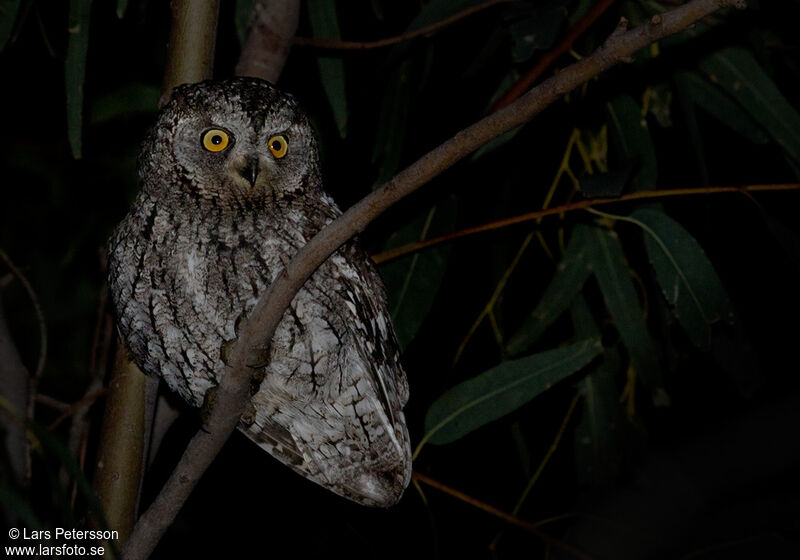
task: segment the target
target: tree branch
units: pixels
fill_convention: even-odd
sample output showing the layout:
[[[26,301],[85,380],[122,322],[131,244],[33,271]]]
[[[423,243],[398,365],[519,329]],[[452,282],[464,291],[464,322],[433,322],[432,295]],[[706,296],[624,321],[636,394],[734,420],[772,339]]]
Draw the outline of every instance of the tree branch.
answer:
[[[438,22],[396,36],[378,40],[361,42],[353,41],[345,41],[308,37],[295,37],[294,45],[336,50],[363,50],[383,47],[392,45],[434,32],[468,16],[500,3],[506,3],[512,0],[490,0],[482,4],[465,9]]]
[[[103,507],[108,527],[118,531],[123,542],[134,526],[136,519],[136,506],[139,494],[143,460],[145,409],[144,389],[147,377],[130,361],[123,341],[119,341],[113,377],[109,385],[101,436],[102,444],[99,449],[94,484],[98,498]]]
[[[168,57],[162,95],[159,106],[163,106],[169,99],[173,88],[184,83],[194,83],[212,78],[216,38],[216,31],[220,0],[210,0],[202,2],[193,2],[189,0],[172,0],[172,19],[168,49]]]
[[[248,364],[258,363],[257,354],[270,340],[285,310],[304,282],[322,262],[340,246],[393,204],[418,188],[491,139],[526,122],[558,98],[621,61],[626,60],[638,50],[668,35],[682,30],[708,14],[727,6],[746,7],[743,0],[693,0],[684,5],[654,18],[647,24],[627,32],[624,20],[601,48],[591,55],[550,78],[511,104],[463,130],[424,156],[376,191],[366,197],[325,228],[298,252],[261,298],[250,316],[242,325],[239,337],[232,351],[227,369],[217,389],[215,404],[208,417],[204,430],[199,431],[189,443],[178,465],[149,509],[140,519],[123,551],[127,560],[146,558],[175,516],[203,473],[224,444],[236,426],[249,396],[249,388],[254,370]]]
[[[5,411],[4,418],[8,419],[6,445],[9,455],[13,475],[21,485],[27,485],[30,475],[30,457],[24,422],[33,418],[38,381],[42,375],[46,361],[47,349],[47,331],[43,312],[35,291],[25,276],[4,251],[0,248],[0,258],[10,270],[11,276],[17,280],[27,293],[32,303],[37,319],[40,335],[40,350],[35,372],[32,377],[22,362],[6,323],[5,315],[0,297],[0,396],[5,398],[14,411]]]
[[[299,21],[300,4],[299,0],[262,0],[254,7],[247,38],[243,46],[235,71],[235,75],[257,77],[276,84],[286,62]]]
[[[529,212],[452,232],[444,235],[410,243],[372,255],[372,259],[377,265],[446,242],[468,236],[504,228],[554,215],[562,216],[569,212],[577,210],[586,210],[592,207],[628,201],[656,199],[680,196],[763,192],[800,190],[800,183],[787,183],[783,184],[769,184],[737,186],[662,189],[647,191],[638,191],[614,197],[584,199],[549,208]]]
[[[487,112],[491,113],[508,105],[519,97],[532,86],[535,81],[561,56],[572,48],[573,44],[616,0],[600,0],[573,26],[555,48],[543,54],[529,71],[518,80],[513,85]]]
[[[122,542],[133,529],[137,512],[137,505],[143,470],[145,443],[149,438],[154,402],[146,403],[145,389],[148,379],[129,358],[124,342],[120,340],[110,382],[100,441],[94,485],[109,527],[119,531]],[[172,19],[161,105],[166,103],[174,87],[183,83],[192,83],[212,78],[219,0],[196,2],[192,0],[173,0],[171,4]]]

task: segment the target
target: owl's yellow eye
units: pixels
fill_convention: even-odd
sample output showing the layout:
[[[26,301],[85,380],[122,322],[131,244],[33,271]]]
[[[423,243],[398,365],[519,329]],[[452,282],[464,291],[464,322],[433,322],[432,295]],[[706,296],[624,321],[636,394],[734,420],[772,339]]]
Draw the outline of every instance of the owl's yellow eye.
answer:
[[[219,152],[225,149],[229,143],[229,136],[225,131],[218,129],[211,129],[204,133],[202,139],[202,143],[205,149],[211,152]]]
[[[270,150],[274,157],[278,159],[283,158],[286,154],[288,150],[288,143],[285,137],[281,135],[277,135],[272,137],[268,140],[268,145]]]

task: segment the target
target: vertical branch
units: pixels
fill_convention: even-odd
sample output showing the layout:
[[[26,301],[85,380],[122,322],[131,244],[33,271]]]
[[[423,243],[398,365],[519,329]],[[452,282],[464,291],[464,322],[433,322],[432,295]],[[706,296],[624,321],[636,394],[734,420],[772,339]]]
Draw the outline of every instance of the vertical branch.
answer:
[[[180,84],[201,82],[212,77],[215,50],[217,22],[220,4],[219,0],[211,0],[200,2],[189,0],[173,0],[171,4],[172,8],[172,18],[167,60],[163,85],[163,92],[160,102],[161,107],[167,102],[173,88]]]
[[[255,6],[252,16],[247,38],[241,52],[235,71],[236,76],[244,76],[257,77],[276,84],[287,59],[299,21],[300,4],[299,0],[262,0]]]
[[[94,484],[105,513],[109,528],[119,531],[122,543],[126,540],[136,522],[137,504],[143,471],[145,443],[148,439],[155,399],[146,399],[147,378],[129,359],[124,341],[120,341],[110,383],[100,442],[97,467]],[[173,0],[171,29],[161,105],[166,103],[173,88],[181,84],[201,81],[212,77],[219,0],[197,2],[190,0]]]
[[[121,540],[126,540],[135,522],[136,506],[141,478],[144,437],[145,402],[143,398],[146,378],[129,359],[124,345],[120,342],[115,360],[113,377],[109,386],[101,438],[102,443],[98,453],[97,466],[94,483],[98,498],[103,506],[109,527],[119,531]]]

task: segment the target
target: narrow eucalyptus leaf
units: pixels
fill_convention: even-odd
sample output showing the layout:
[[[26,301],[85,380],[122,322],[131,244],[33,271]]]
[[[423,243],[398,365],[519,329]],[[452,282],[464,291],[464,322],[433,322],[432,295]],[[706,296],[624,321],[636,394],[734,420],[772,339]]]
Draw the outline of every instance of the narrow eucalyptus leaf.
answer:
[[[402,149],[406,137],[407,125],[411,97],[410,78],[413,65],[411,59],[406,59],[392,74],[388,80],[382,101],[372,161],[379,164],[378,178],[376,184],[381,184],[392,177],[399,167],[402,155]]]
[[[427,316],[435,300],[445,273],[451,247],[444,245],[419,252],[381,265],[380,269],[387,291],[389,307],[396,336],[401,349],[405,348],[413,339]],[[455,199],[446,199],[425,211],[398,230],[390,237],[383,249],[386,250],[406,244],[431,238],[452,231],[455,224],[456,208]]]
[[[321,81],[341,137],[346,137],[348,116],[346,96],[344,62],[340,57],[326,56],[319,56],[317,60]],[[336,8],[335,0],[307,0],[308,11],[314,36],[318,38],[331,39],[341,39]]]
[[[742,106],[720,88],[696,72],[680,72],[675,75],[676,84],[683,94],[697,106],[701,108],[731,130],[755,143],[761,144],[767,142],[769,138],[764,129],[746,112]]]
[[[67,122],[68,136],[73,158],[80,159],[82,155],[82,126],[84,93],[83,89],[85,78],[91,5],[91,0],[71,0],[70,5],[67,50],[65,64],[65,75]]]
[[[624,424],[619,402],[619,390],[615,381],[615,377],[621,366],[620,355],[614,346],[605,349],[602,362],[591,368],[590,372],[578,383],[578,390],[583,398],[579,419],[574,432],[575,466],[579,481],[584,484],[599,485],[609,481],[619,472],[621,459],[621,441]]]
[[[6,520],[10,522],[20,521],[28,529],[38,530],[43,527],[31,505],[30,497],[16,489],[5,483],[0,482],[0,502],[2,509],[6,516]]]
[[[0,51],[2,51],[11,36],[17,17],[20,5],[20,0],[0,0]]]
[[[599,339],[591,339],[516,360],[506,361],[483,373],[448,390],[431,405],[425,420],[426,437],[430,443],[443,444],[452,442],[477,429],[514,411],[565,378],[581,369],[602,351]]]
[[[580,188],[581,192],[586,198],[609,197],[615,197],[621,195],[636,170],[636,167],[633,161],[621,164],[618,168],[608,172],[584,176],[580,182]]]
[[[624,95],[615,98],[606,104],[610,136],[613,148],[618,160],[617,165],[623,167],[631,162],[639,166],[632,180],[632,186],[634,190],[652,190],[656,188],[658,177],[657,161],[653,144],[646,120],[638,104],[629,96]]]
[[[711,340],[710,326],[713,322],[730,319],[732,312],[731,305],[724,287],[713,266],[700,245],[682,226],[660,210],[649,208],[641,208],[633,212],[629,217],[645,225],[644,238],[648,256],[663,294],[680,324],[695,346],[702,349],[708,348]]]
[[[507,346],[507,353],[512,356],[520,354],[533,344],[558,317],[569,308],[576,295],[579,294],[585,282],[590,275],[589,261],[590,241],[590,227],[578,224],[573,230],[570,240],[553,277],[539,302],[530,315],[520,327],[509,339]]]
[[[566,12],[563,5],[559,2],[554,3],[550,2],[539,5],[534,5],[529,16],[513,23],[510,28],[513,45],[512,55],[515,62],[523,62],[529,59],[536,51],[550,48],[559,35],[565,18]]]
[[[590,262],[603,295],[605,305],[624,344],[628,351],[636,373],[657,406],[668,406],[669,398],[664,388],[663,377],[655,345],[650,335],[630,272],[626,262],[621,244],[615,232],[596,227],[591,232],[592,248],[590,252]]]
[[[750,52],[742,47],[729,47],[720,50],[701,60],[699,64],[702,70],[729,95],[742,105],[745,109],[789,155],[794,161],[800,163],[800,113],[791,105]]]

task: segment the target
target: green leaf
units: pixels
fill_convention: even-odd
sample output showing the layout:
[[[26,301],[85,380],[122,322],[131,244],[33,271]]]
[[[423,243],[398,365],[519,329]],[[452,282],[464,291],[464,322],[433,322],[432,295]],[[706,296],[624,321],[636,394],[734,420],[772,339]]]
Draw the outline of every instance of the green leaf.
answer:
[[[407,59],[396,69],[389,79],[382,101],[372,161],[380,164],[376,185],[381,184],[392,177],[398,168],[402,157],[408,122],[408,118],[411,96],[410,77],[413,64],[411,59]]]
[[[513,23],[509,30],[512,38],[513,46],[512,54],[514,62],[523,62],[529,59],[538,50],[550,48],[560,34],[566,13],[563,3],[547,3],[539,6],[532,6],[528,16]]]
[[[746,110],[788,154],[796,162],[800,163],[800,115],[781,93],[750,52],[740,47],[729,47],[716,52],[700,61],[699,66],[708,75],[712,82],[717,84]]]
[[[117,0],[116,14],[119,20],[123,18],[127,10],[128,0]]]
[[[663,294],[680,324],[695,346],[706,350],[711,342],[711,324],[717,321],[731,319],[732,310],[726,291],[713,266],[700,245],[683,227],[660,210],[641,208],[629,215],[645,230],[645,243],[649,259]]]
[[[240,45],[244,44],[247,38],[251,17],[253,17],[253,11],[259,0],[236,0],[234,10],[234,19],[237,36]]]
[[[607,197],[615,197],[621,195],[625,187],[629,182],[636,168],[632,161],[620,165],[612,171],[583,176],[580,180],[580,190],[584,197],[588,198]]]
[[[578,389],[582,397],[582,411],[574,432],[575,465],[578,478],[582,483],[599,484],[607,481],[618,472],[620,460],[620,441],[622,422],[615,376],[621,368],[621,360],[616,346],[604,347],[603,360],[600,364],[591,367],[589,372],[578,384]],[[571,311],[573,323],[577,337],[600,336],[599,329],[592,316],[586,301],[582,296],[578,296],[572,304]]]
[[[452,442],[485,425],[514,411],[565,378],[581,369],[599,354],[602,348],[598,339],[591,339],[516,360],[504,362],[485,372],[448,390],[431,405],[425,420],[425,441],[435,444],[444,444]]]
[[[686,80],[686,73],[675,73],[676,92],[685,122],[690,142],[693,149],[693,153],[700,176],[701,185],[709,185],[709,175],[704,146],[697,117],[696,105],[689,85]]]
[[[592,229],[591,236],[590,262],[603,295],[604,301],[630,357],[637,374],[657,406],[666,406],[669,402],[669,398],[664,388],[661,369],[655,345],[650,335],[624,255],[623,250],[616,233],[598,227]]]
[[[74,159],[80,159],[82,154],[82,126],[84,91],[83,93],[88,45],[91,4],[91,0],[72,0],[70,6],[67,50],[65,64],[65,81],[67,105],[67,128],[69,141]]]
[[[571,28],[582,19],[595,4],[597,0],[577,0],[569,13],[568,22],[568,26]]]
[[[38,530],[43,527],[32,507],[30,498],[18,490],[9,486],[9,485],[0,481],[0,502],[6,520],[13,523],[18,521],[28,529]]]
[[[615,98],[606,104],[609,125],[610,137],[614,151],[618,158],[617,165],[623,167],[631,162],[638,164],[638,170],[632,179],[632,186],[634,190],[652,190],[656,188],[658,177],[658,172],[655,152],[646,119],[642,115],[640,107],[631,97],[623,95]]]
[[[2,51],[11,36],[17,17],[20,4],[20,0],[0,0],[0,51]]]
[[[413,340],[432,307],[444,276],[450,252],[449,246],[439,246],[383,264],[380,269],[387,291],[392,320],[398,342],[403,350]],[[424,212],[394,233],[382,249],[386,250],[413,242],[431,238],[452,231],[455,223],[455,199],[451,198],[443,201]]]
[[[573,435],[576,473],[580,482],[587,484],[598,485],[607,482],[619,471],[624,423],[619,402],[619,392],[615,378],[622,368],[620,352],[617,345],[604,347],[602,361],[591,365],[587,374],[579,381],[577,386],[582,398],[582,410]],[[578,294],[571,307],[571,317],[577,338],[600,337],[600,331],[583,296]]]
[[[317,60],[322,84],[330,105],[341,137],[346,137],[348,115],[346,97],[344,63],[341,58],[329,56],[319,56]],[[335,0],[308,0],[307,5],[314,37],[328,39],[341,39],[336,8]]]
[[[681,94],[715,118],[734,132],[757,144],[764,144],[769,138],[764,129],[733,99],[723,91],[696,72],[680,72],[675,74],[675,80]]]
[[[101,124],[121,118],[125,118],[135,114],[155,114],[158,109],[158,102],[160,95],[160,86],[140,83],[130,83],[96,98],[89,107],[87,120],[91,124]]]
[[[589,258],[588,253],[591,249],[590,238],[590,228],[579,224],[574,228],[568,245],[552,279],[539,302],[531,314],[521,326],[510,338],[507,344],[508,355],[517,355],[523,352],[540,337],[551,324],[568,309],[590,275]]]

